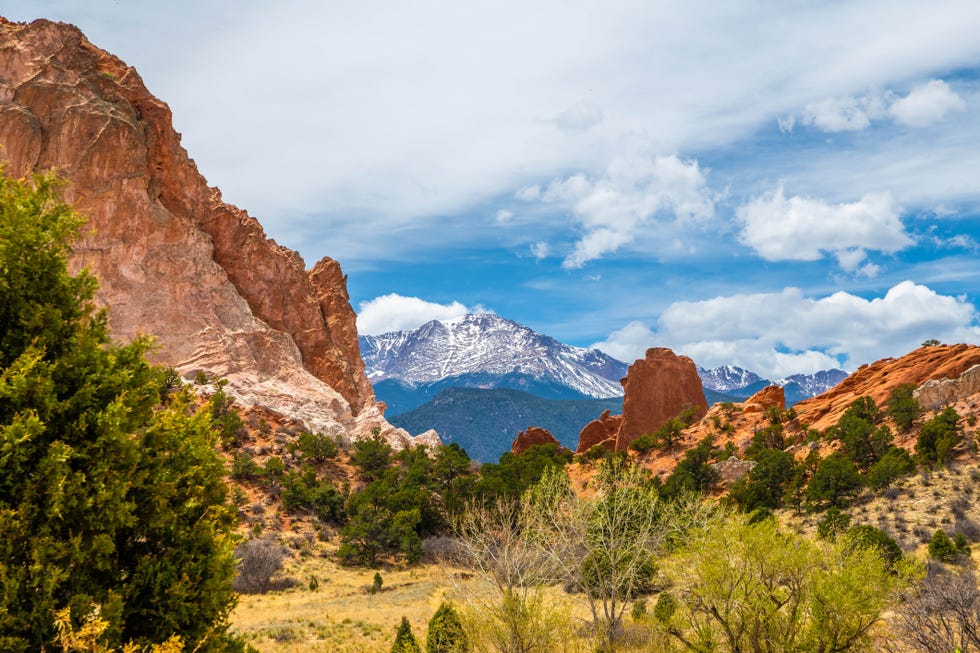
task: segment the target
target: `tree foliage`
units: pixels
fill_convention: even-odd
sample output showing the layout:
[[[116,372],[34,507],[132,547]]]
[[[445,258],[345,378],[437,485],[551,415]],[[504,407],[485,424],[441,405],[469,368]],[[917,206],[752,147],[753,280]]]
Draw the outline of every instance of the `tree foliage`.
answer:
[[[411,630],[411,626],[406,617],[403,617],[399,627],[396,632],[396,636],[391,649],[391,653],[422,653],[420,648]]]
[[[913,393],[916,387],[914,383],[898,385],[891,392],[887,404],[887,413],[902,431],[909,430],[922,411],[918,401],[914,398]]]
[[[673,609],[663,611],[656,622],[663,633],[685,650],[729,652],[746,651],[788,652],[868,650],[873,628],[905,582],[903,575],[890,572],[884,560],[872,549],[810,540],[794,534],[781,532],[773,519],[750,524],[739,518],[731,518],[693,535],[691,542],[666,563]]]
[[[214,451],[216,436],[209,410],[195,410],[188,394],[173,389],[173,374],[147,364],[143,356],[151,344],[141,339],[125,346],[111,343],[105,313],[95,310],[92,301],[97,284],[89,273],[68,274],[66,259],[81,220],[58,196],[58,183],[50,176],[15,182],[0,174],[0,515],[0,650],[38,651],[55,639],[55,613],[69,607],[71,615],[89,615],[92,605],[100,606],[100,618],[108,622],[103,639],[112,647],[124,642],[163,643],[176,634],[197,650],[217,650],[232,645],[222,638],[234,599],[231,586],[234,564],[230,534],[234,513],[225,501],[224,468]]]
[[[937,465],[946,463],[952,458],[954,448],[962,439],[962,428],[959,423],[960,417],[953,407],[948,407],[922,425],[915,446],[915,454],[917,461],[924,465]]]
[[[435,612],[429,623],[426,641],[426,653],[468,653],[470,649],[469,641],[458,616],[452,604],[444,601]]]

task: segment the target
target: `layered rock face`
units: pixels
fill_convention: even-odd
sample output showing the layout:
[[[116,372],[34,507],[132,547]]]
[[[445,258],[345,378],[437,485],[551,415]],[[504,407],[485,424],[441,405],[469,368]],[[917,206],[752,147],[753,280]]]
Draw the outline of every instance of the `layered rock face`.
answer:
[[[618,420],[606,414],[585,427],[581,433],[577,452],[582,453],[596,444],[611,447],[616,451],[626,450],[631,442],[642,435],[654,432],[670,419],[675,417],[688,407],[695,408],[695,418],[699,418],[708,412],[701,381],[694,363],[690,358],[676,355],[668,348],[652,348],[647,350],[645,358],[636,361],[629,367],[627,376],[622,382],[625,393],[622,417]]]
[[[871,396],[879,406],[884,406],[892,390],[897,386],[910,383],[918,387],[931,380],[956,379],[971,367],[980,364],[980,347],[964,344],[925,346],[897,359],[883,359],[869,365],[864,365],[832,389],[822,394],[798,403],[794,407],[800,420],[821,431],[836,423],[841,415],[854,400],[861,396]],[[923,401],[924,407],[930,408],[927,401]]]
[[[546,429],[539,427],[530,427],[525,431],[519,432],[512,444],[511,449],[511,453],[518,456],[528,450],[531,446],[547,444],[554,444],[560,447],[561,445],[557,439]]]
[[[41,20],[26,25],[0,21],[0,157],[9,161],[7,173],[16,176],[53,169],[68,181],[64,197],[89,219],[71,261],[74,270],[89,267],[102,283],[96,301],[108,309],[113,336],[124,341],[142,333],[156,337],[155,359],[190,378],[199,370],[229,379],[228,389],[245,405],[262,406],[325,433],[362,437],[378,426],[395,445],[408,443],[408,434],[387,424],[366,378],[358,347],[354,313],[349,303],[344,276],[335,260],[323,259],[308,272],[299,254],[268,239],[257,221],[242,210],[223,202],[219,190],[209,187],[181,145],[166,104],[150,94],[134,69],[94,46],[73,26]]]

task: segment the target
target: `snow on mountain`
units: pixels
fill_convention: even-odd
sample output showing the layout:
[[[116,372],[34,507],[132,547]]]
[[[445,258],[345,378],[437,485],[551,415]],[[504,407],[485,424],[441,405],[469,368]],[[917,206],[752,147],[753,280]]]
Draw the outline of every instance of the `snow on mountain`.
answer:
[[[360,337],[360,346],[369,380],[375,384],[386,379],[396,379],[409,384],[433,383],[447,378],[467,375],[512,376],[518,375],[564,386],[584,395],[599,398],[622,396],[623,390],[619,380],[626,375],[627,365],[597,350],[569,346],[512,321],[493,314],[469,314],[452,320],[429,322],[414,330]]]
[[[787,391],[787,403],[793,403],[802,399],[818,395],[835,386],[849,375],[844,371],[839,369],[824,370],[811,374],[795,374],[782,379],[771,380],[763,378],[753,372],[735,366],[727,365],[712,369],[697,367],[704,388],[739,398],[744,398],[768,385],[780,385]]]
[[[730,365],[726,365],[712,369],[696,368],[704,387],[721,393],[725,393],[732,390],[737,390],[764,380],[762,377],[748,370]]]

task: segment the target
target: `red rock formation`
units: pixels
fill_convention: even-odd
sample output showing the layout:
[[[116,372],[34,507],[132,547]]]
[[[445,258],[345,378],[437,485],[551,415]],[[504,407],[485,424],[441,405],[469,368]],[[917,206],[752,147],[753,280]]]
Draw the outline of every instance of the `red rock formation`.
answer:
[[[884,359],[861,367],[838,385],[822,394],[798,403],[794,407],[800,420],[817,429],[823,430],[835,424],[846,408],[859,396],[871,396],[880,407],[884,405],[893,389],[900,385],[909,383],[919,386],[930,380],[954,379],[970,368],[980,363],[980,347],[962,344],[922,347],[898,359]]]
[[[610,450],[615,450],[616,436],[622,425],[622,415],[611,416],[611,411],[607,410],[601,414],[598,420],[594,420],[586,425],[580,433],[576,454],[581,454],[585,453],[594,446],[600,445]]]
[[[693,361],[685,356],[678,356],[668,348],[652,348],[647,350],[645,358],[636,361],[629,367],[627,376],[623,383],[625,392],[623,408],[623,423],[617,435],[616,451],[626,450],[631,442],[643,434],[653,433],[670,419],[677,416],[687,407],[695,408],[695,418],[700,419],[708,411],[702,385]]]
[[[525,431],[519,432],[512,444],[511,451],[512,454],[518,455],[523,453],[532,446],[547,444],[554,444],[560,447],[560,443],[548,430],[538,427],[530,427]]]
[[[77,28],[40,19],[30,24],[0,23],[0,155],[9,161],[9,175],[55,169],[68,180],[64,197],[90,219],[71,261],[74,268],[90,267],[101,281],[97,302],[109,308],[110,324],[117,339],[129,339],[142,332],[157,337],[156,359],[191,377],[198,369],[229,379],[229,390],[247,405],[263,405],[324,432],[364,435],[376,426],[396,441],[405,441],[408,435],[385,422],[365,376],[344,277],[336,262],[325,258],[308,273],[299,255],[267,238],[258,222],[236,207],[223,203],[219,190],[209,187],[181,145],[166,104],[151,95],[134,69],[88,42]]]
[[[694,362],[688,357],[678,356],[666,348],[652,348],[647,350],[645,358],[636,361],[629,367],[627,377],[621,381],[625,389],[623,416],[610,417],[607,410],[599,419],[588,424],[582,431],[576,453],[583,453],[596,444],[600,444],[618,451],[625,451],[631,442],[643,434],[653,433],[671,418],[675,417],[688,407],[694,408],[696,418],[702,417],[708,411],[702,387]]]
[[[785,393],[781,386],[772,385],[764,388],[750,397],[743,403],[743,412],[763,412],[768,408],[773,407],[777,407],[781,410],[785,409]]]

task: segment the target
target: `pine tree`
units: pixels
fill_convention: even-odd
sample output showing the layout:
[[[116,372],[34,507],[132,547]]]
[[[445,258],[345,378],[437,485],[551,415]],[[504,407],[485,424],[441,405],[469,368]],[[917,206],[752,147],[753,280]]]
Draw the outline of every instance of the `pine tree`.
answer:
[[[412,632],[410,624],[405,616],[403,617],[400,625],[397,631],[395,640],[391,649],[391,653],[422,653],[420,648]]]
[[[434,614],[429,623],[426,644],[426,653],[467,653],[470,649],[468,639],[455,610],[449,602],[443,602]]]
[[[123,642],[161,643],[178,634],[191,650],[214,651],[241,647],[223,635],[234,600],[231,584],[234,568],[230,530],[234,515],[225,501],[222,464],[215,454],[209,415],[193,409],[190,395],[175,389],[173,374],[149,364],[143,358],[151,343],[144,338],[122,346],[110,341],[106,313],[93,308],[96,281],[89,273],[69,274],[66,260],[82,220],[60,199],[58,182],[49,175],[18,181],[7,178],[0,167],[0,651],[40,651],[55,638],[55,614],[69,608],[72,615],[90,614],[94,605],[107,623],[104,642],[111,648]]]

